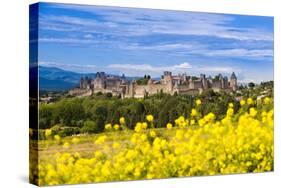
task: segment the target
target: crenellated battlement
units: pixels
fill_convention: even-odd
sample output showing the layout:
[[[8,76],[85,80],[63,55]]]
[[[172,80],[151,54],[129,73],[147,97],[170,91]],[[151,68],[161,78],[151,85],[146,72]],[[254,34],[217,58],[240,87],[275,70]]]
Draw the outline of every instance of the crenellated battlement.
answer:
[[[220,74],[214,77],[208,76],[207,78],[205,74],[200,74],[200,77],[188,76],[184,73],[185,74],[172,75],[172,72],[168,71],[164,71],[164,74],[162,75],[160,80],[154,80],[150,78],[145,85],[141,85],[137,84],[136,80],[128,81],[123,73],[122,77],[106,75],[104,72],[97,72],[95,79],[87,77],[82,77],[80,80],[80,87],[70,91],[70,94],[79,96],[81,93],[89,95],[100,92],[103,93],[110,93],[114,96],[129,97],[142,98],[145,96],[159,93],[178,94],[193,94],[200,93],[205,90],[212,89],[217,92],[224,91],[236,91],[238,87],[237,82],[237,78],[234,72],[231,75],[229,81],[227,77]]]

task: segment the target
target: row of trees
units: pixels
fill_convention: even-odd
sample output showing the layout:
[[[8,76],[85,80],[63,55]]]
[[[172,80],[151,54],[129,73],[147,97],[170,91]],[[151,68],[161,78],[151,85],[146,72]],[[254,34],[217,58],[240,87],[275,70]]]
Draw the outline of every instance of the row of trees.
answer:
[[[147,96],[143,99],[130,98],[122,99],[112,96],[112,94],[103,94],[99,93],[94,96],[81,98],[73,97],[65,97],[53,103],[47,104],[41,103],[39,107],[39,126],[40,130],[52,128],[57,133],[64,136],[81,133],[98,133],[104,131],[104,125],[108,123],[114,124],[119,122],[119,117],[125,117],[126,121],[126,126],[130,129],[134,129],[137,122],[145,121],[146,115],[150,114],[154,116],[154,123],[155,127],[165,127],[167,123],[173,123],[175,119],[181,115],[188,117],[195,106],[195,100],[199,98],[202,102],[200,109],[203,115],[211,112],[215,113],[216,117],[221,119],[226,112],[228,103],[232,102],[236,111],[239,107],[239,101],[236,100],[236,96],[241,99],[241,97],[246,98],[251,97],[254,99],[265,95],[273,97],[273,82],[265,82],[250,88],[243,88],[235,93],[230,93],[222,92],[218,93],[211,90],[206,91],[201,94],[196,96],[186,95],[170,95],[162,92],[156,95],[151,96]]]
[[[195,99],[201,99],[202,103],[201,109],[204,115],[212,111],[219,117],[226,112],[228,103],[232,102],[236,105],[238,105],[233,96],[226,93],[216,93],[211,90],[206,92],[205,92],[199,96],[181,95],[172,96],[167,94],[162,93],[157,95],[147,97],[144,99],[138,99],[132,98],[120,99],[107,95],[103,95],[81,98],[65,98],[52,104],[40,104],[39,111],[39,125],[40,129],[48,129],[55,126],[56,128],[61,127],[65,131],[72,132],[68,130],[75,130],[75,134],[78,128],[81,132],[95,133],[102,132],[106,123],[110,123],[114,124],[119,122],[119,117],[125,117],[127,126],[129,129],[133,129],[136,123],[145,120],[146,115],[151,114],[154,116],[155,121],[154,123],[156,127],[164,127],[169,122],[174,122],[175,119],[181,115],[187,116],[191,113],[191,109],[196,105],[194,103]]]

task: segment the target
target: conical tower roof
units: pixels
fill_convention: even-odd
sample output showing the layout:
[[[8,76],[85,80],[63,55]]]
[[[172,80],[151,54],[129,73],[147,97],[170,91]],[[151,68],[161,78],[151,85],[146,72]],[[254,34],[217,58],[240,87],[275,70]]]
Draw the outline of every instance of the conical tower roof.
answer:
[[[237,78],[234,72],[231,74],[230,80],[231,79],[237,79]]]

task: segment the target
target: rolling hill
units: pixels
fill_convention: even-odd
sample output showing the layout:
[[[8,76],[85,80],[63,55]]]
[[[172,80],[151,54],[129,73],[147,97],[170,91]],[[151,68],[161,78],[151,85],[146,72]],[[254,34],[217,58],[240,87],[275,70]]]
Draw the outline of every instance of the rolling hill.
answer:
[[[90,77],[94,79],[97,75],[94,73],[85,73],[85,74],[61,69],[56,67],[51,67],[39,66],[39,90],[56,91],[68,90],[70,89],[79,86],[79,82],[81,77],[85,77],[86,76]],[[35,75],[35,79],[36,77],[37,72],[35,68],[31,68],[31,73],[30,77],[34,77],[34,73]],[[126,79],[130,81],[133,80],[141,78],[139,77],[126,77]],[[112,74],[108,74],[106,75],[117,76],[113,74]]]
[[[39,66],[39,86],[40,90],[66,90],[70,89],[79,85],[79,81],[82,76],[89,76],[93,78],[95,77],[95,73],[87,74],[83,74],[65,70],[59,68],[53,67],[49,67]]]

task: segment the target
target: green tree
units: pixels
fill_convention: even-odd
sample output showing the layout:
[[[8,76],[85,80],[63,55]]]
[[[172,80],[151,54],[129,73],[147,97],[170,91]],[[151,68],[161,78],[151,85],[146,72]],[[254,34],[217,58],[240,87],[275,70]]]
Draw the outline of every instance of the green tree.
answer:
[[[86,120],[88,121],[85,121],[83,127],[81,128],[81,132],[84,133],[95,133],[99,132],[99,128],[95,122],[90,120]]]
[[[251,81],[248,85],[249,88],[254,88],[255,86],[256,85],[252,82]]]
[[[94,120],[96,124],[97,128],[97,131],[100,132],[104,130],[104,126],[107,118],[107,102],[103,101],[102,101],[98,103],[97,103],[93,110],[92,120]]]

